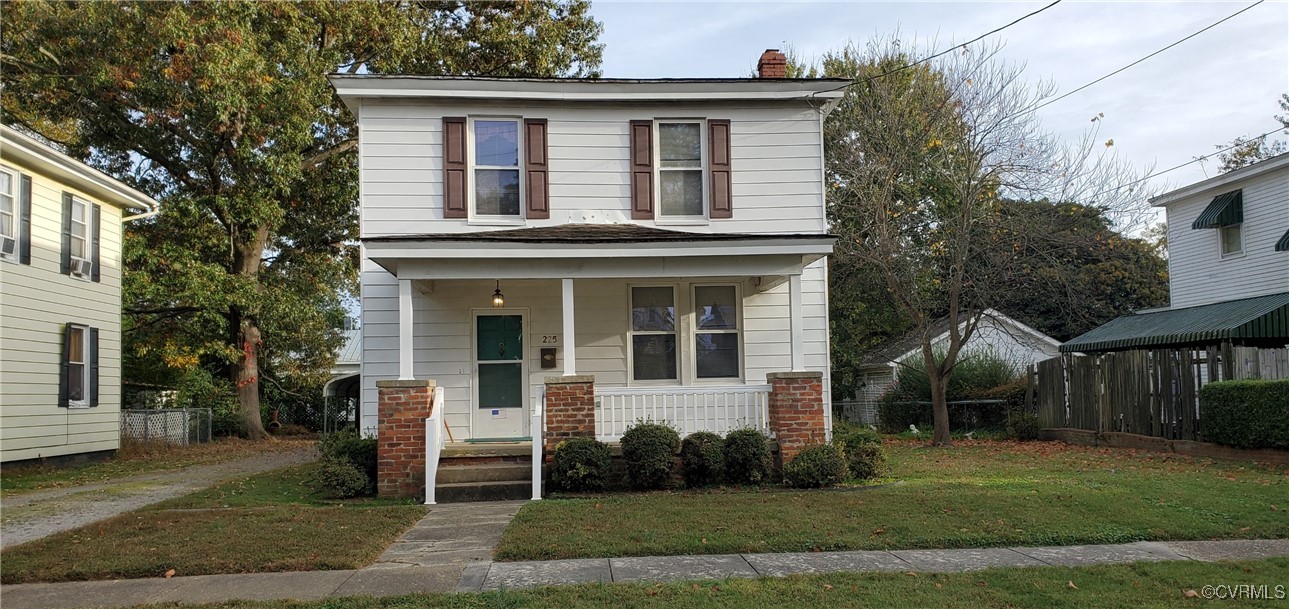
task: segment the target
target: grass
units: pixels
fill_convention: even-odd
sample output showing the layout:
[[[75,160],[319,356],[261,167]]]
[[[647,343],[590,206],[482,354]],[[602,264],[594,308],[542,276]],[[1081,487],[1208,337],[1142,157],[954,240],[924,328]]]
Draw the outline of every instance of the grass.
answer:
[[[177,575],[344,569],[358,568],[370,563],[399,535],[426,513],[424,507],[404,501],[369,499],[335,501],[322,498],[308,489],[306,481],[317,464],[307,464],[241,479],[84,527],[4,550],[0,555],[4,565],[0,580],[3,584],[156,577],[174,568]]]
[[[6,496],[46,489],[105,482],[125,477],[230,461],[252,456],[297,450],[311,445],[313,440],[283,439],[263,441],[250,441],[237,438],[219,438],[212,442],[186,446],[125,444],[115,457],[105,461],[69,466],[56,466],[40,464],[6,467],[0,480],[0,488]]]
[[[413,595],[385,598],[344,598],[315,601],[240,602],[200,606],[206,609],[222,608],[273,609],[453,609],[529,607],[571,608],[614,607],[622,609],[674,608],[837,608],[900,609],[935,607],[950,609],[1001,608],[1068,609],[1140,609],[1182,607],[1283,606],[1284,600],[1211,600],[1186,596],[1187,590],[1201,596],[1204,585],[1263,584],[1272,595],[1289,583],[1289,558],[1237,563],[1169,562],[1071,568],[1009,568],[957,574],[835,574],[659,585],[640,584],[582,585],[476,594]]]
[[[897,484],[850,490],[725,489],[613,495],[545,500],[525,505],[505,531],[495,555],[500,560],[868,549],[895,549],[1120,543],[1134,541],[1233,538],[1281,538],[1289,535],[1289,484],[1285,472],[1246,463],[1217,461],[1127,450],[1074,447],[1061,444],[964,441],[946,449],[911,443],[887,443]]]

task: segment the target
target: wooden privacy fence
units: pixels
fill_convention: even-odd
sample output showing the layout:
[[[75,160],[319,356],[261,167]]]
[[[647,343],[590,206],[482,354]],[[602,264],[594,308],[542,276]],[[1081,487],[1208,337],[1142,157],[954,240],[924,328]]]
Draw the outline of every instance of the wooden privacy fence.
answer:
[[[1289,378],[1289,348],[1265,349],[1224,344],[1200,347],[1137,350],[1088,355],[1067,354],[1037,363],[1038,423],[1044,428],[1070,428],[1099,432],[1123,432],[1170,439],[1202,440],[1199,388],[1208,383],[1220,380]]]

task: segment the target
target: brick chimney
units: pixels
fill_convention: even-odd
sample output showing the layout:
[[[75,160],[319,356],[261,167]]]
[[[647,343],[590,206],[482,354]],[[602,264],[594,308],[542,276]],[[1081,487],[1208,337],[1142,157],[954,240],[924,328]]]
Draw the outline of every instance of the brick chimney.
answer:
[[[764,79],[779,79],[787,77],[787,59],[785,55],[777,49],[767,49],[761,56],[758,62],[757,67],[758,77]]]

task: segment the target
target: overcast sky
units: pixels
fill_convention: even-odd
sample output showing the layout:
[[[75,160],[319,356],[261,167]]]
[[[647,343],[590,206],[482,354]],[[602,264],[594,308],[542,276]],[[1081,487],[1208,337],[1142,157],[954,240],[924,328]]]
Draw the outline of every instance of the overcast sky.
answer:
[[[1131,69],[1039,111],[1045,127],[1067,138],[1077,139],[1096,114],[1105,113],[1099,138],[1113,139],[1117,152],[1140,166],[1154,164],[1159,171],[1215,151],[1215,145],[1241,135],[1257,135],[1276,128],[1277,98],[1289,90],[1289,1],[1268,1]],[[749,75],[763,49],[793,47],[806,59],[855,41],[900,31],[902,40],[934,41],[940,50],[997,28],[1051,2],[631,2],[595,0],[591,13],[604,23],[604,77],[733,77]],[[1024,63],[1030,80],[1052,80],[1062,94],[1111,72],[1211,24],[1255,2],[1064,2],[986,39],[1005,42],[1004,58]],[[1215,175],[1217,162],[1194,163],[1155,179],[1158,186],[1177,187]]]

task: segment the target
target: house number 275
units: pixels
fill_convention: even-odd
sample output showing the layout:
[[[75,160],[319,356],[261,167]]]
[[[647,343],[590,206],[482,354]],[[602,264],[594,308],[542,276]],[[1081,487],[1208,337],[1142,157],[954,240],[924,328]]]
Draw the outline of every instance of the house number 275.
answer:
[[[558,335],[541,335],[541,344],[558,344]]]

